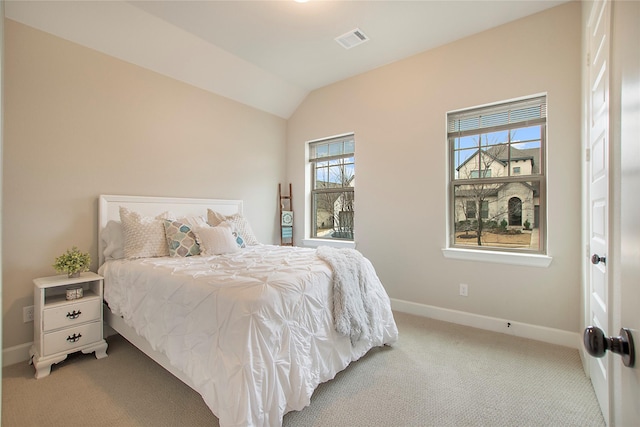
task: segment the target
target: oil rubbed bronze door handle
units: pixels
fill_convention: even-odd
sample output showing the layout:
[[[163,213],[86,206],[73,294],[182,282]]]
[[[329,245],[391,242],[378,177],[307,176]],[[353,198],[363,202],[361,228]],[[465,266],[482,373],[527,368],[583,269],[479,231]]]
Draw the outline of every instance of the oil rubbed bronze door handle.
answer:
[[[601,262],[606,265],[606,257],[601,257],[597,254],[593,254],[591,258],[591,260],[592,264],[596,265],[600,263]]]
[[[584,346],[589,354],[594,357],[603,357],[607,350],[622,356],[624,365],[628,367],[633,367],[635,362],[635,351],[633,338],[629,329],[623,328],[620,329],[620,336],[616,337],[606,337],[602,329],[594,326],[590,326],[585,329],[583,337]]]

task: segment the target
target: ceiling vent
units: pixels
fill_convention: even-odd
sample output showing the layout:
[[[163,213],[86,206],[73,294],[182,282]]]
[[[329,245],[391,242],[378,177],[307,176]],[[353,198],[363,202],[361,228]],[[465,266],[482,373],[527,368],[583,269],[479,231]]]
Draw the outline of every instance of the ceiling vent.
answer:
[[[356,28],[356,29],[350,31],[340,36],[335,39],[338,43],[346,49],[350,49],[365,42],[369,40],[369,39],[360,29]]]

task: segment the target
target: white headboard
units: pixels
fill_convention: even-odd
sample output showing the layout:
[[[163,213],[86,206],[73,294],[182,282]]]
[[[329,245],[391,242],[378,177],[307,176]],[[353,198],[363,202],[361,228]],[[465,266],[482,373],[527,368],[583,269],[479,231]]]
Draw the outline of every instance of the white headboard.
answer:
[[[176,215],[176,217],[197,216],[207,217],[207,209],[211,209],[225,215],[243,212],[243,200],[202,199],[136,196],[108,195],[99,195],[98,243],[98,254],[99,266],[104,262],[103,255],[104,247],[100,236],[107,223],[111,220],[120,221],[119,209],[123,206],[144,216],[155,216],[168,211]]]

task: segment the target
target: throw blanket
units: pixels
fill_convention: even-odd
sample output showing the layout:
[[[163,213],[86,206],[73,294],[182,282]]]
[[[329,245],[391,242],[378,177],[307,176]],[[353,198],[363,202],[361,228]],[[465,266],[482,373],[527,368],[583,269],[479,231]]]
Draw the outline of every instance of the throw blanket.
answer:
[[[337,332],[350,338],[352,345],[363,339],[368,339],[371,335],[374,323],[380,319],[379,306],[372,303],[372,295],[373,283],[379,280],[371,263],[359,252],[353,249],[327,247],[322,246],[317,249],[317,256],[327,262],[333,271],[333,310],[335,327]]]

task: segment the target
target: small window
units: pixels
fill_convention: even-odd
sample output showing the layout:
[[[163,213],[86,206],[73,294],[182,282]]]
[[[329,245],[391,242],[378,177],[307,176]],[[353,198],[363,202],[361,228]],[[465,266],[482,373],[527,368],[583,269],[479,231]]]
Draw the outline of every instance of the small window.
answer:
[[[350,135],[316,141],[309,143],[309,159],[312,170],[311,193],[312,219],[311,217],[311,238],[348,240],[354,241],[354,201],[355,179],[355,141],[354,134]]]
[[[455,247],[523,252],[544,253],[546,246],[544,235],[545,189],[546,95],[489,106],[454,112],[447,114],[450,175],[449,183],[450,203],[449,247]]]

